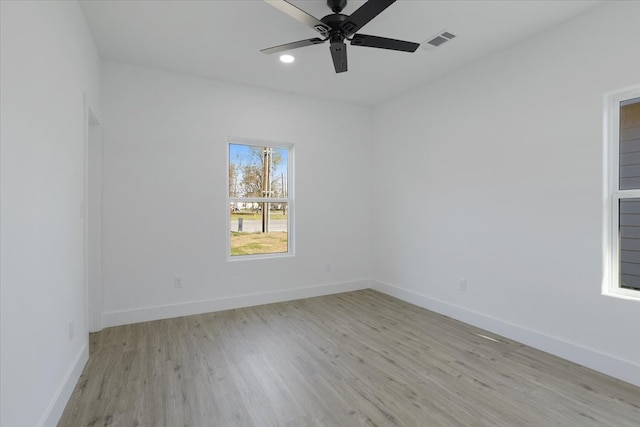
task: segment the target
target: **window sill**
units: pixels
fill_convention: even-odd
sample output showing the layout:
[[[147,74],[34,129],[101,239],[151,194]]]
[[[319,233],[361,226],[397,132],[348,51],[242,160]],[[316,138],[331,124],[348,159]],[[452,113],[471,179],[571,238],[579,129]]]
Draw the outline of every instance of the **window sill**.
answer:
[[[610,288],[603,290],[602,295],[609,297],[612,297],[620,299],[631,300],[636,301],[640,301],[640,291],[619,288],[611,289]]]

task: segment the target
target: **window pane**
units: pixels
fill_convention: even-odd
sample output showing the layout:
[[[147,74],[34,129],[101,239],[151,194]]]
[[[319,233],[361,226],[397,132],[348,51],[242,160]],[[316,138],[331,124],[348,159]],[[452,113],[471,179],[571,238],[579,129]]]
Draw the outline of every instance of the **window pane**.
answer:
[[[620,251],[620,287],[630,289],[636,289],[640,290],[640,198],[631,198],[627,199],[621,199],[619,203],[619,221]]]
[[[640,189],[640,98],[635,98],[621,103],[620,108],[620,146],[619,169],[620,173],[619,180],[619,187],[621,190],[632,189]]]
[[[288,161],[288,149],[277,147],[267,147],[238,144],[229,144],[229,197],[287,197]]]
[[[263,254],[284,253],[288,252],[288,218],[289,212],[287,203],[238,203],[232,203],[231,222],[230,226],[231,234],[231,256]]]

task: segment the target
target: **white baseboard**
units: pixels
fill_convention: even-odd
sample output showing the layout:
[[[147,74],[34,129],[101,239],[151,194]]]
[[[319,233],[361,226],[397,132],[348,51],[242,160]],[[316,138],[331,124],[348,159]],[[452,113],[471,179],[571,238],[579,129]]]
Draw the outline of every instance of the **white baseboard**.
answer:
[[[635,385],[640,387],[640,365],[605,354],[588,348],[517,325],[457,306],[388,284],[375,281],[371,281],[371,288],[386,294],[418,306],[450,317],[527,345]]]
[[[53,427],[57,426],[59,420],[72,394],[82,372],[89,358],[88,342],[83,347],[76,357],[73,363],[64,377],[53,398],[42,416],[38,425],[40,427]]]
[[[259,305],[327,295],[370,288],[370,280],[358,280],[354,281],[297,288],[261,293],[249,294],[182,303],[103,313],[102,318],[102,327],[108,327],[191,315]]]

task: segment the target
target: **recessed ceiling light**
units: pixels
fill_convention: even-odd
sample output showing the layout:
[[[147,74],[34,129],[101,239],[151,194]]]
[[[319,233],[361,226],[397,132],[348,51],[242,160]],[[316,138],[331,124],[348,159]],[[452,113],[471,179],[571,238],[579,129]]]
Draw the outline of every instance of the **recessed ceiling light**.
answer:
[[[291,63],[295,61],[295,59],[292,55],[286,54],[280,56],[280,61],[284,63]]]

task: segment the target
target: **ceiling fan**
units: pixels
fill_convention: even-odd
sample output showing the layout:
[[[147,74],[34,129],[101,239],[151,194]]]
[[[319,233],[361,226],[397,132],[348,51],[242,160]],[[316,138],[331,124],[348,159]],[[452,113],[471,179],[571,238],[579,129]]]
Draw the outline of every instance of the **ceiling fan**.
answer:
[[[263,53],[270,54],[322,43],[328,40],[330,41],[330,51],[336,73],[347,72],[347,47],[345,40],[349,40],[351,45],[386,49],[407,52],[415,52],[420,44],[406,41],[356,33],[365,25],[397,0],[369,0],[350,15],[341,14],[348,0],[327,0],[327,5],[334,13],[318,19],[285,0],[265,0],[266,2],[299,21],[307,25],[319,33],[323,38],[313,38],[262,49]]]

